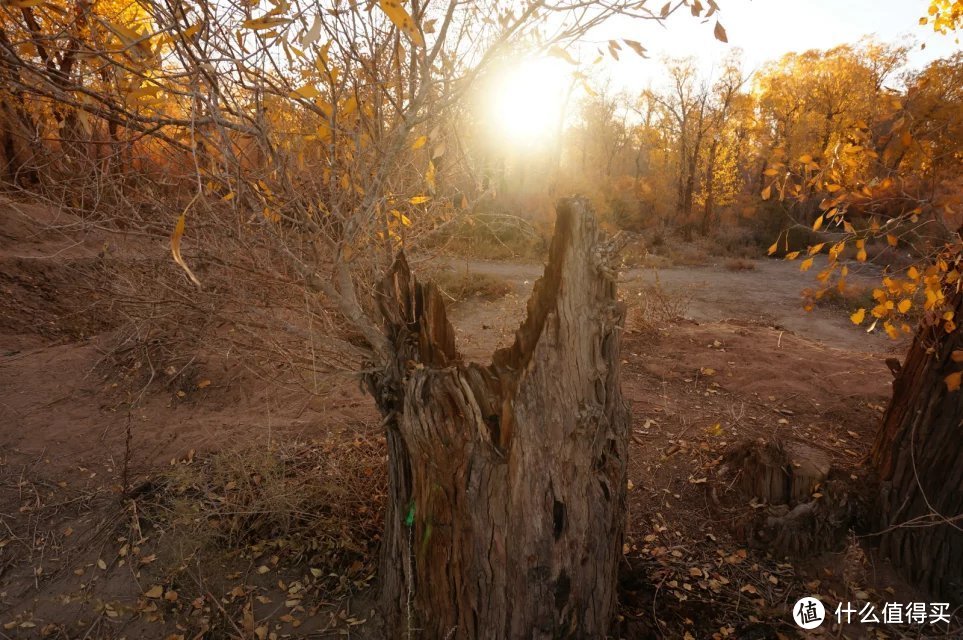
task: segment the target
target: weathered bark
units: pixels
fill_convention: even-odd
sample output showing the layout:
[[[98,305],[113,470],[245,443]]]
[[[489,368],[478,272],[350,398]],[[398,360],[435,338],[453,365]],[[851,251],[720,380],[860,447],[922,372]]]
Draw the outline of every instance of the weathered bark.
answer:
[[[963,603],[963,437],[963,391],[949,391],[944,381],[946,376],[963,368],[963,363],[954,362],[952,354],[963,349],[963,335],[960,330],[947,334],[941,328],[925,327],[918,332],[894,383],[894,392],[869,457],[881,483],[879,502],[881,552],[910,580],[929,589],[936,595]],[[960,293],[953,293],[956,318],[963,314]]]
[[[368,377],[368,384],[385,416],[389,454],[389,497],[380,568],[385,620],[390,637],[449,638],[604,638],[614,612],[617,562],[620,557],[624,524],[628,414],[619,386],[619,347],[624,308],[616,299],[616,285],[594,216],[584,199],[560,201],[549,262],[528,303],[528,315],[511,347],[496,351],[489,366],[461,362],[437,287],[416,282],[401,254],[380,287],[380,305],[396,356],[384,371]]]

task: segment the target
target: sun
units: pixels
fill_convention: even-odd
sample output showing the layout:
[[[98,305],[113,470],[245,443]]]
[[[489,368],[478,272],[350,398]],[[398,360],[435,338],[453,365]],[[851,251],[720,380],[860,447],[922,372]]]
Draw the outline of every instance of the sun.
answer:
[[[564,104],[570,83],[571,72],[561,60],[550,58],[527,58],[507,67],[491,89],[489,111],[494,133],[517,147],[547,142],[557,134],[559,122],[563,116]]]

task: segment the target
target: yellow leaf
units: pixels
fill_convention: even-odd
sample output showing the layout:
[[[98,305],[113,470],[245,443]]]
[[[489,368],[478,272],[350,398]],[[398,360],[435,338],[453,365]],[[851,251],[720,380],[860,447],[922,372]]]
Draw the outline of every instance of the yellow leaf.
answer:
[[[764,171],[764,175],[771,177],[778,175],[778,170],[774,168],[769,168]]]
[[[888,322],[884,322],[884,329],[888,336],[892,339],[898,339],[899,333],[897,329],[892,324]]]
[[[813,229],[814,231],[818,231],[822,226],[824,221],[824,217],[825,216],[822,215],[818,216],[813,225]]]
[[[397,28],[407,34],[414,44],[418,46],[424,46],[424,40],[414,20],[401,4],[400,0],[379,0],[379,6]]]
[[[812,156],[808,154],[803,154],[805,155],[800,156],[799,161],[800,163],[807,164],[811,162],[812,162]]]
[[[289,95],[293,98],[297,98],[312,99],[317,97],[320,95],[320,91],[313,85],[309,83],[299,88],[292,91]]]
[[[331,137],[331,129],[329,125],[321,121],[317,130],[316,135],[317,139],[323,142],[328,141]]]
[[[423,135],[417,138],[412,145],[411,149],[416,150],[422,148],[426,144],[428,137]]]
[[[772,244],[768,249],[767,254],[768,255],[772,255],[777,251],[778,239],[777,242]]]
[[[945,383],[947,387],[948,391],[952,392],[956,391],[960,388],[961,384],[961,378],[963,378],[963,372],[955,372],[945,377]]]
[[[800,264],[800,271],[806,272],[812,267],[814,259],[813,258],[809,258],[805,260]]]
[[[429,161],[427,171],[426,169],[425,178],[426,182],[430,190],[433,192],[436,190],[435,175],[435,166],[433,162]]]
[[[795,251],[786,254],[785,259],[790,261],[794,260],[799,256],[800,252],[799,251]]]
[[[771,192],[771,185],[769,185],[764,188],[761,193],[761,197],[763,200],[767,200],[770,198]]]
[[[647,57],[645,53],[646,48],[642,46],[639,42],[634,40],[624,39],[623,41],[629,46],[641,57],[645,58]]]
[[[430,196],[421,195],[415,196],[409,199],[409,203],[415,205],[426,203],[430,200]]]
[[[898,239],[895,235],[891,234],[887,234],[886,239],[887,237],[887,241],[890,246],[895,247],[898,245]]]
[[[358,106],[358,102],[356,96],[351,96],[347,98],[339,108],[340,113],[342,118],[348,117],[356,111]]]
[[[864,320],[865,316],[865,308],[861,308],[852,314],[851,313],[850,319],[853,323],[857,325],[861,324]]]
[[[717,21],[714,30],[714,37],[721,42],[728,43],[726,31],[723,26]]]
[[[898,303],[898,308],[899,312],[904,314],[908,312],[912,306],[912,301],[908,299],[904,299]]]
[[[552,46],[546,54],[550,56],[559,58],[573,65],[578,65],[577,61],[565,50],[558,46]]]
[[[291,22],[291,20],[286,18],[267,16],[262,16],[262,17],[244,21],[241,26],[245,28],[257,31],[273,28],[285,25]]]
[[[142,37],[138,32],[123,25],[105,21],[104,24],[127,44],[129,45],[138,42]]]
[[[410,226],[412,223],[410,219],[405,215],[401,213],[399,218],[401,222],[404,226]]]
[[[196,286],[201,287],[201,284],[182,258],[180,247],[181,239],[184,233],[186,224],[186,214],[188,210],[193,203],[197,196],[195,196],[178,218],[174,229],[172,233],[170,242],[172,255],[175,261],[187,274],[191,280]]]
[[[162,597],[164,592],[163,587],[159,585],[155,585],[143,594],[146,598],[157,599]]]
[[[858,251],[858,252],[856,257],[857,261],[864,262],[867,260],[867,253],[865,249],[861,247]]]

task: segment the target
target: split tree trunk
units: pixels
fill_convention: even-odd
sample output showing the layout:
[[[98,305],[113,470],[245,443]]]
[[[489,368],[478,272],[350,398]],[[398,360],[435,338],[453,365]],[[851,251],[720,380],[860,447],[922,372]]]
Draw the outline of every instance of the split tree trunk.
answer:
[[[960,330],[947,334],[942,329],[929,327],[918,332],[903,365],[894,382],[894,393],[871,453],[871,461],[881,481],[879,506],[882,530],[881,550],[908,579],[927,588],[935,595],[963,603],[963,428],[963,390],[949,391],[944,381],[948,375],[963,368],[963,363],[953,361],[953,352],[963,353],[963,335]],[[952,293],[957,321],[963,313],[960,293]]]
[[[385,626],[390,636],[436,639],[493,638],[605,638],[616,604],[616,573],[624,529],[628,414],[619,385],[619,351],[624,308],[616,299],[615,282],[594,216],[584,199],[561,200],[548,264],[528,303],[528,314],[512,346],[495,352],[490,366],[461,362],[437,287],[416,282],[401,254],[378,290],[385,329],[397,355],[386,369],[366,380],[386,419],[389,462],[389,496],[380,568]]]

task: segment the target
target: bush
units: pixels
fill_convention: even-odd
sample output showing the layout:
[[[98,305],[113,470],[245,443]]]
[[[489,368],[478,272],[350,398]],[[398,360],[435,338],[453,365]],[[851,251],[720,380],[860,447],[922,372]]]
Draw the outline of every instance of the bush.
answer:
[[[437,285],[441,291],[454,301],[460,301],[472,298],[480,298],[491,300],[503,297],[512,292],[513,288],[509,281],[490,275],[461,269],[454,271],[445,269],[432,274],[432,279]]]
[[[714,230],[706,240],[706,249],[712,254],[740,259],[761,257],[765,253],[758,245],[754,229],[737,225],[724,225]]]
[[[811,299],[815,306],[837,309],[851,313],[861,308],[872,309],[876,304],[873,297],[871,288],[859,285],[846,285],[841,292],[838,287],[832,287],[819,293],[811,293],[807,297]]]
[[[686,317],[692,297],[691,288],[680,288],[670,289],[663,286],[658,276],[658,272],[654,270],[655,278],[655,283],[642,285],[636,292],[628,292],[626,298],[631,311],[630,316],[630,325],[633,329],[645,333],[655,332],[659,327],[674,323]]]
[[[740,271],[753,270],[757,267],[754,262],[745,258],[731,258],[725,262],[726,269],[730,271]]]
[[[453,254],[494,260],[524,257],[535,258],[544,256],[547,252],[547,243],[530,222],[516,216],[501,214],[487,213],[467,216],[452,224],[429,243],[429,248],[441,249]]]

